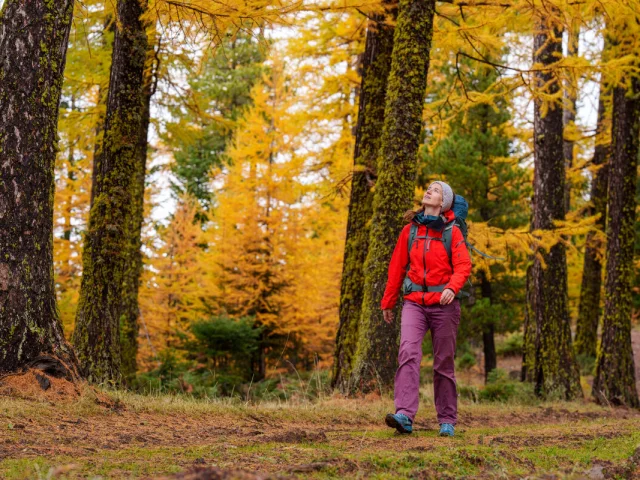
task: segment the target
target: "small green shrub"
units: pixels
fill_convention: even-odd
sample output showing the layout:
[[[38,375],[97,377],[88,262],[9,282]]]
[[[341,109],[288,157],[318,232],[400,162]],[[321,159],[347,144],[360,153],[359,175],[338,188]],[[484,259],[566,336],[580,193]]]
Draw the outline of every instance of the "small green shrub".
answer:
[[[467,352],[462,355],[456,359],[456,368],[463,370],[467,370],[471,368],[476,365],[476,358],[471,352]]]
[[[587,355],[581,354],[576,356],[576,360],[579,366],[580,374],[584,376],[595,375],[596,360],[595,358]]]
[[[479,393],[478,388],[472,386],[458,385],[458,393],[460,397],[466,399],[470,400],[474,402],[478,402],[479,398]]]
[[[498,341],[496,347],[496,351],[497,355],[504,356],[517,356],[522,355],[523,351],[523,334],[519,332],[513,332],[505,337],[504,339]]]
[[[514,401],[524,403],[530,403],[535,402],[536,398],[534,394],[532,384],[515,381],[509,378],[508,372],[503,369],[498,368],[491,371],[487,378],[487,383],[483,389],[481,389],[478,396],[480,401]]]

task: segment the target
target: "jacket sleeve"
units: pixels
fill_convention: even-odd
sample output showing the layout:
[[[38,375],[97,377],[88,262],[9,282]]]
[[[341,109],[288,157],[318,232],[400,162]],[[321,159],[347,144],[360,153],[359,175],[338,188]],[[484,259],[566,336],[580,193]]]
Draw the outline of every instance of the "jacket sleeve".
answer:
[[[451,260],[453,268],[453,273],[448,283],[445,288],[452,289],[456,295],[461,290],[471,273],[472,267],[470,256],[463,236],[460,230],[457,226],[454,226],[452,230],[452,253]]]
[[[385,290],[381,304],[381,309],[391,309],[395,307],[402,285],[406,272],[406,268],[409,262],[408,245],[408,238],[411,224],[407,224],[402,230],[398,239],[388,268],[388,278]]]

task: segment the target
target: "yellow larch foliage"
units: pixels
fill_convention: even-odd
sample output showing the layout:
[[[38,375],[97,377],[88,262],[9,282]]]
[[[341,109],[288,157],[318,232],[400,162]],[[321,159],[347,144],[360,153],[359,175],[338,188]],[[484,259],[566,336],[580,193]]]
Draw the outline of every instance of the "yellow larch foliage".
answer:
[[[157,238],[147,244],[145,267],[142,277],[139,296],[141,321],[141,336],[139,358],[144,366],[148,364],[156,353],[167,347],[176,345],[176,333],[186,333],[190,324],[194,321],[206,317],[208,310],[206,300],[213,292],[214,287],[209,281],[205,250],[201,247],[206,240],[205,235],[196,219],[199,207],[195,200],[186,197],[179,200],[176,210],[167,226],[158,227]]]

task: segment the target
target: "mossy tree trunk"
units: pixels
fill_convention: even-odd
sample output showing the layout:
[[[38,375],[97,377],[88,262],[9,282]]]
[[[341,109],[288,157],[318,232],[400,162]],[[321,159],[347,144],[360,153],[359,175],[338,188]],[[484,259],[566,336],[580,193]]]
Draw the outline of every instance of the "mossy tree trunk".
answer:
[[[147,53],[147,66],[145,70],[143,96],[142,124],[136,150],[137,165],[136,180],[132,194],[133,198],[132,209],[129,219],[131,223],[130,228],[129,258],[127,262],[123,282],[122,291],[121,340],[122,376],[125,383],[131,385],[135,377],[137,369],[137,363],[139,324],[140,311],[138,297],[141,276],[143,265],[141,233],[144,219],[144,201],[147,157],[148,151],[148,137],[150,122],[150,104],[157,85],[157,65],[154,61],[156,51],[150,47]]]
[[[640,407],[635,381],[634,360],[631,341],[631,326],[634,264],[635,223],[637,172],[640,132],[640,78],[631,79],[629,89],[617,85],[613,92],[612,152],[609,167],[607,230],[607,255],[605,289],[605,302],[601,345],[598,355],[593,390],[595,398],[600,403]]]
[[[74,4],[73,0],[46,1],[42,0],[6,0],[0,12],[0,157],[0,334],[0,374],[18,371],[48,356],[54,356],[75,371],[75,359],[72,349],[65,340],[57,312],[53,273],[53,224],[54,168],[58,148],[57,127],[59,104]]]
[[[576,326],[576,333],[574,347],[576,354],[596,358],[597,334],[600,315],[600,308],[602,277],[602,260],[604,256],[604,247],[595,232],[588,232],[586,239],[579,308],[579,313]],[[593,176],[590,195],[590,207],[586,210],[588,215],[600,215],[595,226],[604,233],[606,227],[606,214],[609,146],[606,142],[606,115],[604,84],[601,84],[601,90],[599,98],[596,143],[592,162],[598,169]]]
[[[83,251],[83,275],[73,340],[83,371],[91,381],[117,383],[121,382],[121,363],[120,330],[123,286],[130,255],[134,227],[131,218],[136,208],[136,194],[140,180],[139,143],[142,135],[144,106],[144,72],[147,49],[147,35],[141,18],[146,4],[138,0],[119,0],[117,6],[118,20],[114,43],[104,134],[96,178],[94,200],[90,213],[89,224]]]
[[[536,255],[532,268],[531,281],[536,329],[535,344],[534,375],[536,393],[544,397],[556,397],[571,399],[582,395],[579,379],[579,374],[572,346],[568,305],[566,252],[563,243],[557,243],[547,252],[538,252],[544,260],[545,268],[540,257]],[[552,104],[544,106],[540,98],[536,98],[534,104],[534,159],[535,163],[533,225],[534,229],[551,230],[555,227],[552,221],[565,219],[565,165],[563,153],[563,114],[561,106]],[[534,67],[551,67],[562,58],[562,29],[548,18],[538,18],[534,40]],[[536,88],[548,95],[556,95],[561,87],[560,81],[552,69],[538,70],[535,75]]]
[[[483,341],[484,365],[484,371],[485,383],[487,380],[489,373],[497,367],[497,357],[495,343],[495,325],[492,320],[485,325],[483,325],[482,335]],[[491,305],[493,302],[491,281],[487,278],[487,274],[484,270],[480,272],[481,282],[481,290],[482,298],[488,299]]]
[[[565,139],[563,143],[563,149],[565,164],[567,171],[572,168],[574,161],[574,147],[575,141],[570,138],[566,138],[567,132],[571,130],[575,127],[575,123],[577,107],[577,89],[578,78],[575,78],[575,73],[571,72],[574,78],[566,79],[564,87],[564,93],[565,103],[563,111],[563,122]],[[567,50],[568,56],[577,56],[579,51],[579,38],[580,28],[578,22],[573,21],[567,32]],[[571,191],[572,187],[571,183],[568,179],[565,183],[565,212],[569,212],[571,205]]]
[[[349,380],[351,387],[361,391],[378,390],[389,390],[392,386],[397,365],[398,339],[400,321],[397,317],[394,325],[389,325],[384,322],[380,305],[386,283],[388,265],[396,242],[403,225],[402,214],[412,206],[417,172],[417,154],[422,127],[422,116],[432,38],[435,1],[401,0],[399,4],[398,17],[395,31],[391,70],[389,75],[382,140],[377,165],[377,179],[374,197],[373,214],[369,237],[369,247],[364,267],[365,277],[362,307],[354,365]]]
[[[535,316],[535,297],[533,287],[533,258],[531,258],[529,266],[527,267],[525,280],[526,298],[524,315],[523,336],[523,354],[521,372],[521,381],[534,382],[536,350],[537,328]]]
[[[389,72],[391,68],[394,28],[392,24],[397,12],[393,9],[388,18],[384,15],[374,16],[367,30],[365,51],[361,61],[361,69],[362,77],[359,100],[359,108],[355,136],[354,166],[352,180],[341,286],[340,309],[340,322],[336,338],[335,360],[332,375],[332,388],[338,388],[346,394],[349,390],[349,380],[358,338],[358,329],[361,312],[364,286],[364,265],[368,249],[369,229],[373,208],[373,190],[376,174],[376,165],[383,128],[386,91]]]

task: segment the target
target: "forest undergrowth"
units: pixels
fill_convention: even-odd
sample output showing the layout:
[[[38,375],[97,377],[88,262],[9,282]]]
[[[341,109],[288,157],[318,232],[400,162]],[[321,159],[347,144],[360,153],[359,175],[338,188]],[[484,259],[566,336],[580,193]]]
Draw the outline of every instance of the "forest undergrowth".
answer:
[[[384,415],[393,409],[392,398],[375,394],[349,400],[337,394],[309,396],[302,391],[284,400],[244,400],[240,398],[197,399],[185,394],[136,394],[121,390],[104,390],[86,386],[73,390],[60,379],[39,395],[36,388],[25,396],[26,389],[12,389],[5,380],[0,393],[0,479],[154,478],[209,479],[327,478],[637,478],[640,473],[640,412],[632,409],[599,406],[588,400],[572,402],[541,402],[526,396],[513,396],[507,401],[479,401],[467,396],[460,399],[459,420],[455,438],[438,438],[431,384],[425,384],[421,391],[421,405],[412,436],[401,436],[384,425]]]

